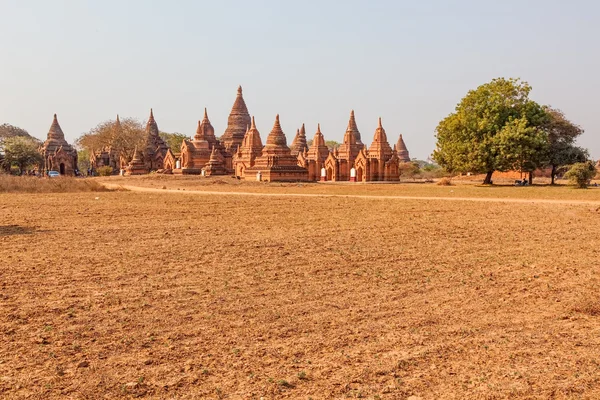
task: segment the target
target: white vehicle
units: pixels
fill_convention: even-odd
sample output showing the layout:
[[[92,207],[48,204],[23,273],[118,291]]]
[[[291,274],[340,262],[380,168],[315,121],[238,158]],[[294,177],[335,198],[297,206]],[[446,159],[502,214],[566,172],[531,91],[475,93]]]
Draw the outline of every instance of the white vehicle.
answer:
[[[57,171],[48,171],[48,177],[51,178],[55,178],[60,177],[60,173]]]

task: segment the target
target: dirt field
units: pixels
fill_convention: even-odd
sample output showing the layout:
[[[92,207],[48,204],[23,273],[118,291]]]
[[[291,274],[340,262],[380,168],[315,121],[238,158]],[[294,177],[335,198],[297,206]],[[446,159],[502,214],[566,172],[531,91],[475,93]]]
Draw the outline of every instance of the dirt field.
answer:
[[[210,399],[360,399],[420,399],[600,398],[600,247],[600,210],[591,204],[519,203],[326,197],[273,197],[123,192],[62,194],[0,194],[0,398],[69,399],[155,398]],[[205,181],[210,190],[317,193],[326,189],[336,193],[423,193],[430,196],[464,195],[485,188],[406,185],[235,185]],[[497,196],[600,200],[600,191],[563,188],[494,188]],[[151,187],[199,188],[192,180],[136,179]]]

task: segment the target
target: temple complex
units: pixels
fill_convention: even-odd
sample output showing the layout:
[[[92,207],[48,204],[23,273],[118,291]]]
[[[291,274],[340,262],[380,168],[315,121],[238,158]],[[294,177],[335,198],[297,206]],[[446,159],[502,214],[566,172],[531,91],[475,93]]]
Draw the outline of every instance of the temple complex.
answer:
[[[63,175],[76,175],[78,158],[77,152],[66,140],[63,132],[58,122],[56,113],[48,133],[47,138],[40,149],[40,151],[44,159],[43,172],[44,174],[50,171],[56,171]]]
[[[355,119],[354,111],[352,109],[349,121],[344,137],[343,142],[335,152],[330,154],[325,164],[327,180],[340,181],[350,181],[350,173],[353,166],[354,162],[360,151],[365,147],[360,140],[360,134]]]
[[[306,157],[306,167],[308,170],[308,177],[309,181],[316,181],[321,179],[321,169],[324,168],[325,162],[330,154],[328,147],[326,146],[324,137],[320,129],[320,124],[318,124],[316,133],[315,134],[311,146],[307,152]]]
[[[242,87],[238,86],[237,95],[228,119],[227,127],[221,138],[221,140],[224,150],[224,157],[227,170],[233,173],[234,169],[232,159],[234,154],[242,143],[246,132],[251,123],[251,118],[242,94]]]
[[[250,129],[245,134],[242,144],[239,148],[233,159],[235,174],[238,177],[245,177],[245,171],[255,165],[256,158],[261,156],[263,146],[259,131],[257,130],[254,117],[252,117]]]
[[[290,149],[287,145],[286,137],[281,128],[279,118],[277,114],[274,125],[262,150],[261,156],[255,159],[255,165],[244,172],[244,176],[247,180],[253,176],[258,176],[260,180],[269,182],[276,181],[305,181],[309,178],[307,169],[298,165],[297,157],[292,155]]]
[[[297,132],[294,138],[290,147],[291,153],[292,155],[297,156],[302,153],[306,150],[308,150],[305,127],[303,123],[302,126]]]
[[[199,121],[197,130],[193,140],[184,140],[181,147],[181,172],[184,174],[193,174],[197,175],[201,174],[201,170],[207,165],[210,159],[213,149],[216,148],[221,152],[221,147],[220,142],[216,139],[213,127],[208,117],[206,108],[205,108],[203,120]]]

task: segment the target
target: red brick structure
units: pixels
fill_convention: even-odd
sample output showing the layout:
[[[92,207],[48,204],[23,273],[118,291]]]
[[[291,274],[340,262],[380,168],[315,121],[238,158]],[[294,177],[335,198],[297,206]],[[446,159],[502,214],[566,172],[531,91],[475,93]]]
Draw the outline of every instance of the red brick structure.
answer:
[[[256,158],[261,156],[263,146],[259,131],[257,130],[254,117],[252,117],[250,129],[245,134],[242,144],[238,149],[233,160],[236,177],[245,177],[245,171],[255,165]],[[253,179],[256,177],[251,177],[249,178]]]
[[[77,169],[77,165],[78,159],[77,152],[65,139],[64,134],[58,122],[56,113],[48,133],[46,141],[43,144],[40,151],[44,159],[43,170],[44,174],[50,171],[57,171],[62,175],[75,176]]]
[[[396,148],[400,162],[409,162],[411,161],[410,157],[409,152],[403,138],[402,134],[400,134],[398,141],[396,145]]]
[[[306,150],[308,150],[305,127],[303,123],[302,126],[297,132],[291,144],[290,149],[292,155],[297,156],[302,153]]]
[[[259,173],[262,181],[272,182],[273,181],[308,181],[308,170],[298,165],[297,157],[292,155],[285,136],[280,126],[279,115],[277,115],[274,125],[262,150],[261,156],[255,159],[255,165],[245,171],[244,176],[247,179],[251,179]]]
[[[202,121],[198,121],[198,127],[193,140],[183,140],[181,148],[181,172],[184,174],[192,174],[197,175],[201,174],[201,170],[207,165],[210,159],[213,148],[217,148],[220,152],[222,148],[220,143],[215,136],[215,131],[208,117],[206,108]]]
[[[209,160],[204,168],[205,174],[206,176],[219,175],[227,175],[228,171],[226,170],[224,161],[223,157],[219,151],[217,150],[216,146],[213,146]]]
[[[353,166],[354,162],[360,151],[365,147],[360,140],[360,134],[355,119],[354,111],[352,109],[349,121],[344,137],[343,142],[336,151],[335,153],[330,153],[325,163],[326,172],[328,181],[350,181],[350,173]]]
[[[126,159],[119,154],[120,153],[111,147],[113,146],[108,146],[93,152],[90,157],[90,164],[92,171],[96,171],[99,167],[110,166],[113,170],[113,174],[118,174],[122,168],[124,169],[128,164]],[[119,115],[117,115],[114,127],[113,139],[120,136],[122,132],[122,128]]]
[[[236,99],[234,103],[228,119],[227,127],[221,138],[221,141],[224,149],[223,154],[227,170],[232,173],[234,172],[233,163],[233,157],[239,146],[241,146],[246,132],[251,123],[251,118],[242,94],[242,87],[239,85]]]
[[[135,147],[134,154],[133,158],[125,169],[125,175],[129,176],[132,175],[140,175],[147,174],[149,171],[146,163],[143,159],[143,154]]]
[[[149,118],[146,127],[145,147],[142,154],[142,158],[149,172],[163,169],[165,157],[169,148],[160,136],[158,127],[153,114],[153,110],[151,109]]]
[[[321,177],[321,169],[325,167],[325,163],[330,153],[329,148],[326,146],[324,136],[320,129],[320,124],[318,124],[317,130],[314,136],[312,144],[307,153],[306,159],[308,172],[308,177],[309,181],[319,181]]]

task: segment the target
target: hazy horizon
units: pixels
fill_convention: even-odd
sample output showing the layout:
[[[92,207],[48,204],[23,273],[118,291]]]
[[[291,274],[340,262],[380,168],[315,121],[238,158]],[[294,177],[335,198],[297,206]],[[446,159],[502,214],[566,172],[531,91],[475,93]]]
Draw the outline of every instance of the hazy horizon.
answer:
[[[439,121],[451,112],[466,92],[497,77],[518,77],[532,84],[531,99],[563,110],[568,118],[586,129],[579,142],[596,158],[600,158],[600,141],[594,133],[600,128],[594,96],[600,88],[600,56],[595,52],[600,6],[590,1],[528,1],[508,0],[499,5],[468,1],[418,3],[406,1],[306,1],[301,3],[222,1],[131,1],[0,0],[3,63],[0,67],[0,122],[15,125],[44,140],[55,112],[69,143],[104,120],[113,119],[118,115],[146,120],[152,107],[160,130],[193,135],[206,107],[217,136],[223,134],[238,85],[243,87],[245,100],[264,141],[278,113],[289,144],[303,122],[310,140],[319,122],[326,140],[342,141],[350,112],[353,108],[364,143],[369,144],[381,116],[391,145],[402,134],[412,157],[426,159],[435,147],[434,130]]]

